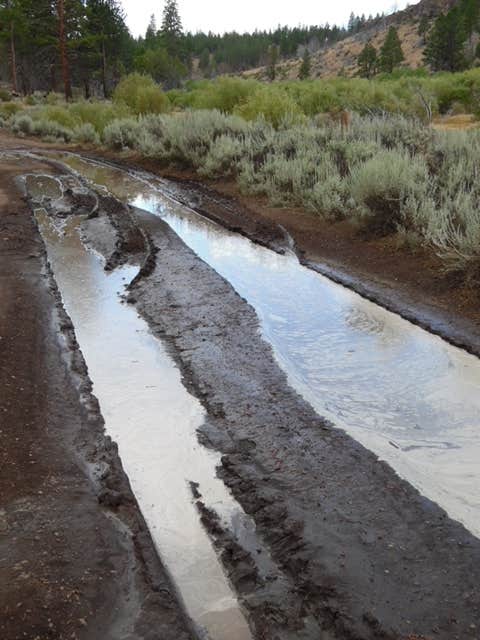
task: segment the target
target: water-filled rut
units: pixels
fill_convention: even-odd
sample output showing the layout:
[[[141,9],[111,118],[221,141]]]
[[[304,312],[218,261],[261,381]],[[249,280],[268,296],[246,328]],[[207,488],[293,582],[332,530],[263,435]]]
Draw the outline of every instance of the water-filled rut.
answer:
[[[474,357],[299,264],[294,255],[278,255],[218,226],[168,197],[169,183],[145,174],[125,171],[65,154],[61,159],[93,183],[104,187],[122,200],[159,216],[204,260],[231,283],[234,287],[258,312],[264,337],[271,343],[278,361],[295,389],[305,397],[320,414],[327,417],[387,462],[400,474],[479,537],[480,529],[480,362]]]
[[[199,402],[186,391],[177,368],[162,343],[151,334],[146,324],[130,306],[121,303],[119,295],[139,271],[135,266],[122,266],[110,273],[105,272],[103,258],[87,248],[80,238],[81,216],[73,216],[65,220],[51,219],[42,208],[37,208],[37,220],[48,251],[48,255],[66,309],[74,324],[77,338],[89,368],[89,373],[105,419],[108,434],[118,443],[123,464],[160,554],[201,637],[217,640],[246,640],[252,636],[235,596],[200,520],[192,497],[189,482],[197,482],[208,505],[218,509],[227,525],[233,520],[238,531],[248,530],[249,522],[215,473],[220,457],[197,443],[196,430],[203,422],[204,412]],[[39,200],[43,193],[55,201],[62,193],[56,180],[46,177],[27,176],[28,192]]]

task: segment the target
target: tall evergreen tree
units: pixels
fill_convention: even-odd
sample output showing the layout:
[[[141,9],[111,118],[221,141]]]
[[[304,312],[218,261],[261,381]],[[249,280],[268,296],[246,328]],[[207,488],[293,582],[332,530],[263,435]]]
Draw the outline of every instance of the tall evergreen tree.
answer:
[[[379,67],[382,72],[388,73],[392,73],[393,69],[400,65],[404,58],[403,52],[397,29],[391,25],[384,43],[380,51],[379,62]]]
[[[85,34],[86,41],[90,50],[92,62],[96,67],[100,66],[101,72],[101,79],[104,96],[108,97],[110,92],[108,78],[108,68],[110,58],[119,58],[125,36],[128,35],[123,9],[118,0],[86,0],[86,11]]]
[[[378,61],[377,51],[375,47],[369,41],[360,54],[357,61],[359,69],[359,74],[361,77],[369,79],[375,75],[377,71]]]
[[[23,19],[23,15],[18,1],[14,0],[4,0],[0,2],[0,40],[5,44],[9,52],[10,60],[10,71],[12,88],[14,92],[18,92],[17,67],[17,40]]]
[[[146,31],[145,38],[145,43],[148,48],[154,48],[156,44],[158,32],[155,15],[153,13],[150,18],[150,21]]]
[[[176,0],[166,0],[166,4],[164,10],[162,24],[160,32],[163,43],[169,55],[173,57],[182,57],[182,51],[183,29]]]
[[[457,6],[446,15],[442,14],[436,20],[430,33],[428,38],[424,56],[426,61],[434,71],[458,71],[466,67],[465,50],[465,44],[467,40],[467,34],[464,23],[464,19],[460,7]]]

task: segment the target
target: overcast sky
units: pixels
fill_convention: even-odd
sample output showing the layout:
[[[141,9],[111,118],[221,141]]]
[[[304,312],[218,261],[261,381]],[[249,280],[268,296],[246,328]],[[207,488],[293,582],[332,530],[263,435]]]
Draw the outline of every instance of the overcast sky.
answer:
[[[293,26],[301,24],[346,24],[351,11],[359,15],[364,14],[389,13],[396,8],[401,9],[407,5],[407,0],[343,0],[293,0],[280,2],[276,0],[177,0],[184,28],[194,32],[200,30],[219,33],[233,30],[240,32],[274,28],[279,24]],[[158,24],[160,24],[164,4],[163,0],[121,0],[127,13],[127,22],[134,36],[144,35],[151,13],[156,15]],[[411,0],[409,4],[416,4],[417,0]]]

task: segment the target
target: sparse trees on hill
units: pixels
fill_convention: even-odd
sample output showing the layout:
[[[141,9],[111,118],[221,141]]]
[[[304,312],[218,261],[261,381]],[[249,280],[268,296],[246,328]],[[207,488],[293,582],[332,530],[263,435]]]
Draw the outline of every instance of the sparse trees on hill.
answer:
[[[389,29],[386,39],[380,51],[379,62],[379,69],[383,72],[390,73],[403,62],[404,56],[397,29],[392,26]]]
[[[370,79],[372,77],[377,73],[378,61],[378,57],[376,48],[372,44],[371,42],[368,42],[360,54],[358,58],[359,75],[364,78]]]

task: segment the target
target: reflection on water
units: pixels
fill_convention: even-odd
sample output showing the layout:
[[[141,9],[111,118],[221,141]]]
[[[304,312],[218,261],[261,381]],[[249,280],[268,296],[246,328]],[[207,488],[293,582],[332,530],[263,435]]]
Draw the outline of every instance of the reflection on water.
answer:
[[[290,382],[317,410],[385,460],[399,473],[479,536],[480,529],[480,361],[474,357],[299,264],[294,255],[280,256],[222,228],[202,218],[165,195],[168,184],[152,177],[130,175],[123,171],[91,164],[70,156],[63,159],[93,182],[104,185],[116,195],[163,218],[198,255],[224,276],[257,311],[265,338],[273,345],[277,359],[288,375]]]
[[[185,390],[178,370],[160,342],[150,333],[146,324],[131,307],[121,304],[118,294],[136,275],[135,267],[122,267],[109,274],[104,271],[101,259],[85,249],[79,237],[79,218],[70,218],[59,228],[40,210],[37,217],[48,251],[49,258],[68,313],[73,321],[77,338],[87,363],[109,435],[117,442],[124,467],[153,537],[191,616],[206,637],[215,640],[250,640],[251,634],[193,504],[188,481],[198,482],[209,506],[222,505],[222,515],[231,519],[243,519],[239,508],[215,473],[220,457],[197,444],[196,430],[202,423],[204,416],[202,406]]]

